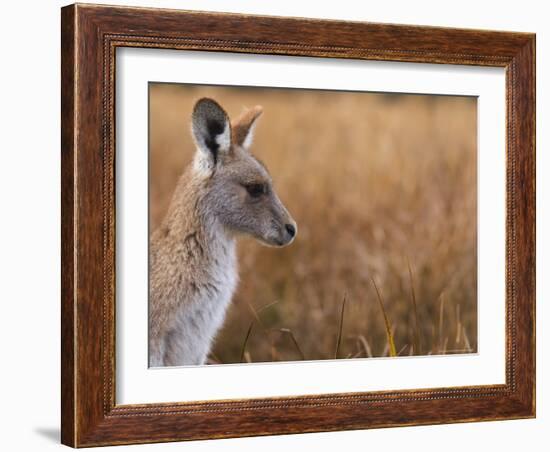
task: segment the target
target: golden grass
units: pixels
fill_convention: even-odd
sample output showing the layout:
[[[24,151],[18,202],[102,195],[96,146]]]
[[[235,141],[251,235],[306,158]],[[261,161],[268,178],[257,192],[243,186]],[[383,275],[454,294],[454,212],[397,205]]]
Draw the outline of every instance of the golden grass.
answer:
[[[217,99],[233,117],[245,106],[263,105],[264,112],[256,129],[254,152],[270,169],[277,192],[298,223],[298,236],[292,245],[283,249],[266,248],[249,239],[239,244],[240,284],[211,356],[213,361],[225,363],[312,359],[383,356],[398,354],[460,353],[477,350],[476,103],[472,98],[289,90],[213,87],[155,84],[150,88],[150,225],[152,231],[162,219],[178,177],[194,151],[188,122],[194,102],[203,95]]]
[[[397,353],[393,336],[392,327],[387,315],[384,305],[383,301],[378,288],[375,282],[374,278],[371,278],[373,285],[374,286],[384,320],[384,324],[387,338],[387,342],[389,349],[389,357],[396,357]]]

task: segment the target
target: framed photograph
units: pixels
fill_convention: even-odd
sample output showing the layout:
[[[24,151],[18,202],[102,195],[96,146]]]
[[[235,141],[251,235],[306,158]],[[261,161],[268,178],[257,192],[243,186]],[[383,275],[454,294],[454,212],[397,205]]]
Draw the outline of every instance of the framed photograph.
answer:
[[[62,9],[62,443],[78,447],[535,417],[535,38],[534,34],[75,4]]]

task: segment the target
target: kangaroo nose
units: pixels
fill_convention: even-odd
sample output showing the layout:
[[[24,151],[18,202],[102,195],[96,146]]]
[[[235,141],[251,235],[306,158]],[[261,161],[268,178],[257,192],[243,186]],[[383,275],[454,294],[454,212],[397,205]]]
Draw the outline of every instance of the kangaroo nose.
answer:
[[[291,224],[286,224],[285,227],[286,230],[291,237],[294,237],[296,233],[296,227]]]

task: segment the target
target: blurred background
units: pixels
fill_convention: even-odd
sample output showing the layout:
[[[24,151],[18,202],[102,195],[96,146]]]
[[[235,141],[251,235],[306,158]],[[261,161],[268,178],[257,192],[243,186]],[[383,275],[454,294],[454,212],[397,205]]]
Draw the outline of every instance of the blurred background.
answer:
[[[260,104],[265,110],[258,123],[252,150],[271,171],[277,193],[298,223],[298,236],[291,246],[281,249],[267,248],[250,239],[239,242],[240,282],[210,357],[210,363],[231,363],[463,353],[477,352],[477,185],[476,176],[477,146],[476,98],[462,97],[240,87],[225,87],[151,83],[149,87],[150,105],[149,133],[150,165],[150,231],[161,223],[181,171],[192,159],[194,148],[190,131],[190,116],[195,101],[204,96],[216,99],[233,118],[245,108]]]

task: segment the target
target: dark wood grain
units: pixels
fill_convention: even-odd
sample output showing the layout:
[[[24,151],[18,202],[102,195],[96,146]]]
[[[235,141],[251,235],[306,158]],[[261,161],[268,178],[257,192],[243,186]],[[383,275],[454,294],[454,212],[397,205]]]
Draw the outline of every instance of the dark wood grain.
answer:
[[[83,5],[72,5],[62,9],[62,427],[62,442],[73,447],[337,430],[533,417],[535,413],[535,40],[533,34],[270,17]],[[486,386],[204,402],[116,406],[115,401],[115,210],[114,73],[116,48],[124,46],[382,60],[390,61],[495,66],[506,68],[507,139],[506,296],[506,385]]]
[[[74,384],[75,368],[74,343],[76,336],[74,317],[76,313],[74,305],[74,252],[75,248],[74,233],[75,218],[74,213],[74,191],[75,123],[74,118],[75,114],[74,101],[75,62],[74,55],[75,44],[74,35],[74,8],[63,8],[62,12],[61,45],[61,89],[62,95],[61,102],[62,120],[61,139],[61,229],[61,301],[62,305],[61,314],[61,389],[62,393],[61,408],[63,419],[61,430],[61,439],[64,444],[75,444],[75,407],[76,388]]]

